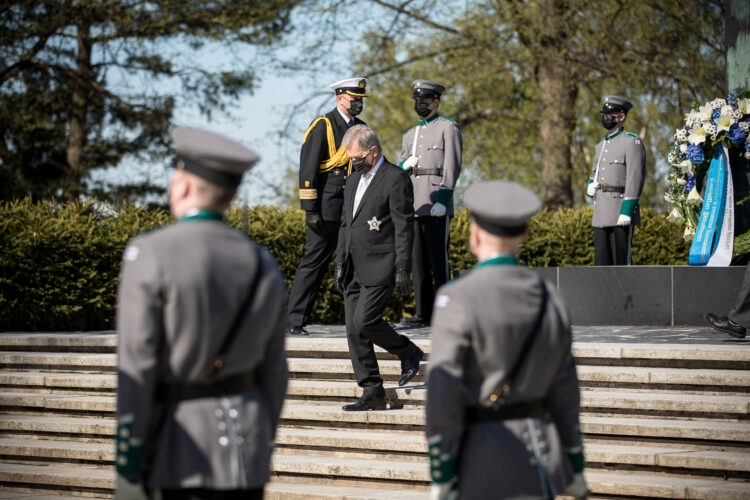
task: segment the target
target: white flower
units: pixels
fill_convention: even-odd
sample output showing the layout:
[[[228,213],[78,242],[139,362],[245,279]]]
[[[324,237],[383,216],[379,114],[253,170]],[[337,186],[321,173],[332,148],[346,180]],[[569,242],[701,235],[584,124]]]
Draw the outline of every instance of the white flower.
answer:
[[[713,109],[719,109],[727,103],[724,99],[717,98],[710,102],[710,107]]]
[[[750,160],[750,151],[747,152],[746,151],[744,155],[746,159]]]
[[[703,127],[697,126],[690,129],[688,140],[690,144],[697,145],[704,143],[706,138],[707,132]]]
[[[700,106],[698,110],[694,110],[689,113],[686,118],[691,120],[691,125],[698,124],[702,122],[710,122],[713,111],[710,104],[705,104],[707,105]]]
[[[681,129],[676,130],[675,137],[678,141],[684,142],[687,140],[688,136],[688,132],[685,130],[681,128]]]
[[[731,115],[733,121],[739,121],[742,117],[743,115],[741,111],[737,110],[732,110]]]
[[[688,146],[687,144],[681,144],[680,147],[680,152],[684,154],[687,152]]]
[[[712,141],[716,141],[718,137],[718,133],[713,133],[712,135],[711,133],[711,137],[710,135]]]
[[[729,106],[723,106],[721,109],[721,115],[715,120],[716,124],[717,132],[728,131],[730,126],[733,122],[732,117],[732,108]]]
[[[695,229],[691,227],[686,227],[683,236],[684,241],[688,242],[692,241],[695,234]]]
[[[687,203],[692,205],[695,206],[702,204],[703,200],[696,188],[694,186],[688,195],[687,199]]]
[[[679,222],[683,220],[683,218],[681,214],[677,208],[673,208],[667,218],[670,222]]]
[[[744,114],[745,115],[750,114],[750,98],[745,98],[743,99],[738,99],[738,104],[737,102],[738,110]]]
[[[707,134],[713,134],[717,132],[716,127],[716,126],[711,123],[706,123],[708,124],[704,124],[702,128],[706,131]]]
[[[750,122],[740,122],[739,125],[741,129],[745,132],[750,132]]]
[[[665,193],[664,198],[664,200],[668,203],[672,204],[674,200],[672,197],[669,193]]]
[[[683,178],[680,178],[676,179],[676,182],[681,185],[686,185],[687,183],[687,181]]]

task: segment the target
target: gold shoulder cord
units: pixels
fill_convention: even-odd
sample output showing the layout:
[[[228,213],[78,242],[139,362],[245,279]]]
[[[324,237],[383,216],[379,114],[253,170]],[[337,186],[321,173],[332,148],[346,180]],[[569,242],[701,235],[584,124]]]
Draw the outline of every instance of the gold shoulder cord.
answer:
[[[341,166],[347,165],[347,177],[351,172],[351,162],[347,154],[346,149],[343,145],[336,152],[335,147],[335,140],[332,126],[330,120],[324,116],[316,119],[310,126],[304,135],[303,140],[304,145],[308,136],[319,121],[324,120],[326,124],[326,133],[329,152],[329,159],[322,162],[319,168],[319,172],[327,172]]]

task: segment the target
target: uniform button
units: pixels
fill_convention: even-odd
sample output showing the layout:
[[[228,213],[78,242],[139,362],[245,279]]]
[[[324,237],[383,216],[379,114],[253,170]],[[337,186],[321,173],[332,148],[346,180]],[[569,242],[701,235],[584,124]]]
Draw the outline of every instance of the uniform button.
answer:
[[[431,454],[435,456],[438,456],[440,454],[440,450],[436,447],[432,449]]]
[[[527,448],[526,446],[528,452],[533,452],[533,446],[529,444],[528,446],[527,444]]]
[[[232,419],[236,419],[238,415],[238,413],[236,409],[233,408],[228,411],[229,415]]]
[[[528,432],[524,432],[523,431],[522,436],[524,439],[528,439],[530,436]]]
[[[443,464],[442,463],[439,459],[435,459],[431,461],[433,467],[439,467]]]
[[[120,429],[119,434],[120,437],[125,439],[129,438],[130,434],[129,429],[125,428],[121,428],[123,429]]]
[[[437,470],[435,471],[433,471],[432,475],[434,479],[439,479],[443,476],[442,475],[441,471]]]
[[[608,152],[608,149],[606,149],[603,151]]]
[[[537,463],[536,459],[532,458],[529,460],[529,464],[532,466],[535,466]]]
[[[223,421],[218,423],[218,428],[221,432],[222,431],[226,430],[227,426],[225,422],[224,423]]]
[[[244,442],[244,438],[242,437],[238,437],[236,441],[238,443],[236,444],[242,445]]]
[[[120,456],[117,458],[117,462],[119,466],[126,466],[128,463],[127,458],[124,456]]]
[[[228,438],[225,436],[221,436],[218,440],[219,444],[222,446],[227,446],[229,442]]]
[[[215,416],[218,418],[222,418],[224,415],[223,410],[219,408],[218,407],[215,411]]]
[[[125,442],[120,442],[118,445],[119,450],[123,452],[127,452],[129,448],[128,444]]]

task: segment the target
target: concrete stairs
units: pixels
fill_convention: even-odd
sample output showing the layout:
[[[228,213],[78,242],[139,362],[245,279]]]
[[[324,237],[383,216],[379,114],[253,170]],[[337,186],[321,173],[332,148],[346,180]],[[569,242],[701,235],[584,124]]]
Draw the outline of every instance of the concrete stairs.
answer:
[[[573,342],[582,388],[582,430],[585,436],[586,474],[594,498],[750,499],[750,346]],[[379,350],[380,364],[393,410],[378,412],[342,412],[341,406],[362,394],[354,382],[345,337],[288,338],[287,343],[291,379],[272,465],[273,481],[267,487],[267,499],[425,499],[429,481],[424,434],[424,369],[409,387],[396,388],[400,367],[398,360]],[[46,495],[109,497],[114,487],[113,456],[115,393],[116,335],[106,333],[0,334],[0,490],[0,499],[40,497]],[[429,340],[416,341],[429,355]]]

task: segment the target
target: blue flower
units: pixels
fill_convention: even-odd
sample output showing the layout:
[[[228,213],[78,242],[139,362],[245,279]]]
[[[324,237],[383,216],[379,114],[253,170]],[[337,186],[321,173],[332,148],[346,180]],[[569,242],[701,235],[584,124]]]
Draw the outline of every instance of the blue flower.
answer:
[[[703,150],[700,146],[696,145],[689,145],[686,152],[686,155],[689,161],[695,165],[701,165],[705,159]]]
[[[712,120],[712,123],[714,123],[713,119],[714,120],[719,117],[721,116],[721,110],[719,109],[714,109],[711,116]]]
[[[732,91],[733,92],[729,92],[727,99],[727,104],[729,104],[733,109],[737,109],[737,97],[736,93]]]
[[[687,181],[685,188],[685,191],[688,192],[692,191],[696,184],[696,176],[693,175],[688,178]]]
[[[726,137],[734,144],[741,144],[746,139],[748,134],[741,129],[738,123],[733,123],[730,127]]]

